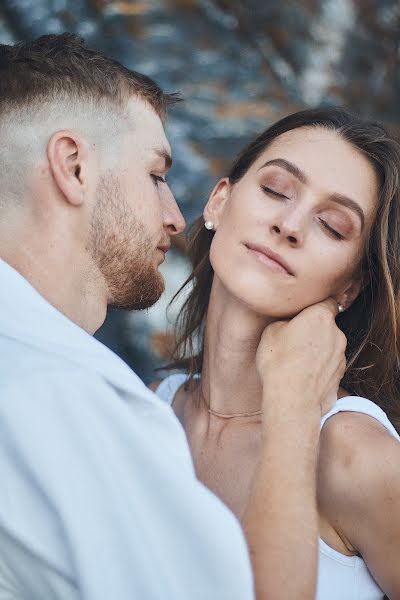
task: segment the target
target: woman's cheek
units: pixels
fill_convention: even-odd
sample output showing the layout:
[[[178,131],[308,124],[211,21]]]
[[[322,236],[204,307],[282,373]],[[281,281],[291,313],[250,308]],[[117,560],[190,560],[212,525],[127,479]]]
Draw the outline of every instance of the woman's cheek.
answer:
[[[337,285],[338,279],[337,273],[332,271],[327,264],[314,263],[312,270],[307,276],[303,277],[301,282],[299,282],[298,293],[303,298],[307,298],[307,302],[311,303],[315,303],[325,299],[332,295],[335,291]]]

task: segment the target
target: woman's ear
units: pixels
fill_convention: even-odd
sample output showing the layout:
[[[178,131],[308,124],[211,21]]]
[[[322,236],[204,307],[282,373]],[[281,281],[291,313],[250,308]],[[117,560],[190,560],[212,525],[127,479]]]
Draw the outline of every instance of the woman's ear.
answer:
[[[212,191],[203,212],[204,220],[212,223],[215,231],[218,226],[222,217],[225,205],[229,197],[231,186],[228,178],[223,178],[215,186]]]
[[[354,277],[347,286],[341,293],[336,296],[336,301],[341,305],[342,305],[346,311],[352,304],[359,295],[363,289],[367,284],[367,278],[365,274],[360,273]]]
[[[50,139],[47,146],[47,156],[50,169],[55,183],[62,193],[65,200],[72,205],[78,206],[83,203],[87,184],[86,176],[87,168],[87,150],[86,145],[75,132],[67,130],[62,130],[54,134]]]

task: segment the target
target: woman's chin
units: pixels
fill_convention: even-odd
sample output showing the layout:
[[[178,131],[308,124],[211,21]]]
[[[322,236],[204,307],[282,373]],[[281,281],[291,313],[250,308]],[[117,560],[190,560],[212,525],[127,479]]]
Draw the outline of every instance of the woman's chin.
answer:
[[[287,320],[292,318],[302,310],[302,307],[296,307],[288,306],[286,310],[282,311],[282,301],[278,302],[265,302],[265,298],[256,298],[241,294],[242,295],[236,297],[239,303],[241,304],[259,318],[265,319],[272,322],[279,320]]]

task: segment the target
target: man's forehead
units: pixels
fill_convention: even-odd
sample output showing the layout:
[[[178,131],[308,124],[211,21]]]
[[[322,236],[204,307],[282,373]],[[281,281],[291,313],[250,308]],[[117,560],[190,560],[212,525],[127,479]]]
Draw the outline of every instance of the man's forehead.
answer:
[[[165,136],[163,124],[160,117],[151,105],[141,98],[132,96],[128,101],[126,107],[127,112],[134,126],[143,130],[148,130],[149,128],[154,131]]]
[[[167,162],[170,162],[171,154],[171,148],[166,136],[163,124],[160,117],[150,105],[145,101],[137,97],[131,97],[127,104],[127,108],[132,124],[132,132],[133,136],[136,140],[146,151],[162,158],[166,158]]]

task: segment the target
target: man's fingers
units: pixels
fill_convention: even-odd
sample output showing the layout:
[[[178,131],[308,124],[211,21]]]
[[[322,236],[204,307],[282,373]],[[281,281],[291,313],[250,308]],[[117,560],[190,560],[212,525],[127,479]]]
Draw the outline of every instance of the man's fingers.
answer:
[[[315,306],[324,307],[322,308],[327,308],[333,316],[334,318],[338,315],[339,311],[338,304],[334,298],[330,297],[325,300],[319,303],[314,305]]]
[[[298,319],[308,318],[312,315],[313,318],[317,317],[319,314],[321,317],[329,315],[335,319],[339,311],[337,301],[330,297],[320,302],[312,305],[311,305],[302,310],[297,316],[292,319],[292,322]]]

